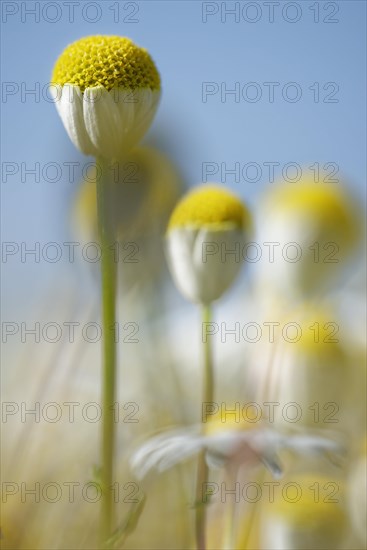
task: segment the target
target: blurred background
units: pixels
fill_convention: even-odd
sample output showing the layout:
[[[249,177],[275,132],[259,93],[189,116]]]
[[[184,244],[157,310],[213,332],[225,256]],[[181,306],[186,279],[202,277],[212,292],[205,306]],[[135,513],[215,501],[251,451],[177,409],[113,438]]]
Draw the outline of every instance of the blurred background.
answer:
[[[95,222],[88,198],[94,194],[93,159],[82,156],[69,140],[49,93],[48,83],[55,61],[67,44],[89,34],[126,35],[150,52],[162,76],[162,101],[152,126],[144,140],[137,179],[147,185],[137,198],[129,231],[122,230],[121,243],[137,243],[139,263],[121,265],[119,308],[121,330],[118,398],[124,419],[118,426],[118,479],[135,482],[127,465],[130,449],[160,428],[197,422],[200,414],[201,330],[199,311],[179,294],[167,271],[164,254],[164,233],[167,220],[182,193],[202,182],[216,182],[235,192],[249,207],[254,217],[253,241],[282,240],[280,234],[308,249],[317,234],[321,242],[339,241],[345,233],[336,234],[340,218],[309,208],[303,232],[272,200],[273,189],[279,181],[295,186],[305,180],[341,188],[351,202],[347,218],[356,222],[352,239],[343,244],[351,253],[324,273],[307,272],[307,264],[289,278],[296,285],[303,277],[315,283],[286,294],[283,271],[263,261],[246,263],[236,283],[215,308],[215,321],[229,329],[236,323],[287,321],[337,323],[341,345],[340,371],[299,385],[300,389],[328,386],[330,377],[337,377],[335,392],[318,400],[339,403],[344,413],[338,426],[348,449],[348,459],[341,469],[306,461],[304,467],[287,456],[291,478],[343,486],[342,509],[318,525],[312,510],[300,510],[301,524],[307,516],[316,527],[313,541],[295,527],[298,512],[281,511],[295,520],[280,528],[270,513],[265,518],[267,532],[282,533],[271,548],[360,548],[366,544],[363,522],[363,466],[365,458],[365,250],[364,231],[366,184],[366,46],[365,33],[366,3],[358,1],[316,2],[105,1],[91,2],[2,2],[1,64],[2,68],[2,247],[3,411],[3,480],[8,483],[2,525],[4,548],[97,548],[95,526],[98,508],[78,493],[75,502],[20,499],[20,484],[78,481],[83,484],[93,479],[93,466],[98,465],[98,422],[86,421],[82,414],[72,424],[64,404],[62,420],[53,422],[41,415],[22,417],[22,402],[30,409],[50,403],[99,403],[99,338],[82,332],[86,325],[99,322],[99,264],[81,257],[82,245],[95,240]],[[312,393],[269,394],[281,385],[296,387],[290,365],[304,363],[305,351],[283,350],[281,355],[289,369],[264,393],[274,348],[262,342],[223,337],[220,331],[213,341],[219,399],[228,404],[266,398],[312,404]],[[164,474],[161,485],[154,481],[139,527],[129,540],[130,548],[192,548],[192,467]],[[255,526],[251,535],[239,529],[237,548],[270,548],[271,541],[258,539],[259,512],[239,510]],[[341,522],[339,512],[347,527],[337,542],[325,526]],[[219,548],[215,524],[222,511],[220,507],[212,513],[213,548]],[[326,353],[320,364],[335,364],[337,360]],[[129,508],[129,501],[118,504],[122,517]],[[126,421],[126,414],[136,411],[137,423]],[[71,342],[69,323],[79,323]],[[79,243],[70,261],[70,242]],[[40,330],[39,340],[26,330]],[[306,321],[301,305],[307,300]],[[51,322],[47,336],[41,329]]]
[[[241,11],[239,23],[228,11],[235,9],[236,2],[224,4],[194,2],[118,2],[118,12],[113,2],[104,1],[82,12],[82,4],[75,6],[74,22],[69,22],[69,9],[61,3],[60,12],[51,6],[35,21],[37,16],[25,12],[34,8],[33,2],[24,2],[15,15],[17,4],[3,5],[2,51],[2,80],[20,87],[14,95],[5,92],[2,105],[3,127],[6,131],[2,145],[3,162],[23,163],[30,171],[37,161],[43,167],[50,162],[57,162],[64,169],[61,176],[51,167],[47,176],[36,183],[30,174],[23,183],[19,174],[9,175],[3,183],[3,241],[61,241],[65,235],[69,205],[87,159],[77,153],[64,130],[53,103],[47,101],[47,86],[55,60],[67,44],[87,34],[125,34],[150,51],[162,75],[163,97],[155,122],[146,139],[155,142],[176,161],[188,185],[198,184],[203,178],[203,163],[212,162],[233,170],[235,164],[257,163],[262,171],[249,168],[247,181],[242,177],[236,183],[233,175],[224,174],[225,184],[234,189],[251,205],[269,181],[269,169],[264,163],[278,162],[274,175],[281,176],[281,169],[288,163],[296,163],[303,167],[334,162],[340,168],[337,177],[344,174],[362,196],[365,188],[365,44],[364,40],[365,2],[335,2],[338,12],[332,16],[334,4],[326,9],[324,1],[317,3],[320,23],[315,23],[316,15],[311,2],[298,3],[302,14],[296,23],[288,22],[282,12],[283,5],[274,8],[274,23],[269,22],[269,8],[260,3],[259,12],[249,8],[245,15],[248,20],[259,19],[255,24],[245,20]],[[20,284],[26,271],[32,275],[32,289],[37,293],[57,266],[27,264],[23,266],[9,261],[4,268],[4,307],[14,307],[29,299],[29,289]],[[217,93],[203,102],[203,87],[206,82],[224,83],[229,91],[253,81],[261,87],[262,98],[255,103]],[[298,83],[303,97],[296,103],[285,101],[282,95],[283,86],[290,82]],[[80,162],[70,183],[63,162]],[[269,92],[265,82],[276,82],[273,104],[268,101]],[[309,89],[316,81],[320,87],[320,102],[314,103],[314,91]],[[298,18],[300,14],[291,8],[285,14],[289,20]],[[335,82],[339,90],[334,95],[334,88],[322,89],[327,82]],[[256,97],[255,89],[248,88],[247,97]],[[220,181],[221,171],[207,178]],[[39,89],[40,93],[26,95],[25,90]],[[338,102],[326,103],[322,100],[329,96]],[[325,23],[324,19],[338,19],[337,23]],[[335,169],[331,166],[326,168],[330,175]],[[95,24],[84,19],[97,18]],[[296,90],[289,88],[290,98]]]

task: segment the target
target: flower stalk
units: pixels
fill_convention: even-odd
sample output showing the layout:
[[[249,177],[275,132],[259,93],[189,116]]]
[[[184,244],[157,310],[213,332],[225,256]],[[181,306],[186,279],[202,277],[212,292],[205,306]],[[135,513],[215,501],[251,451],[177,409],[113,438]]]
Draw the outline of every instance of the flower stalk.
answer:
[[[116,307],[116,282],[117,272],[114,251],[114,238],[113,229],[109,223],[107,206],[113,183],[110,177],[110,168],[106,160],[98,159],[97,162],[101,170],[101,177],[97,178],[97,208],[100,244],[101,248],[101,278],[102,300],[102,332],[103,336],[102,347],[103,364],[102,369],[102,420],[101,457],[102,461],[101,472],[102,495],[101,506],[101,539],[102,545],[110,537],[113,524],[113,494],[112,490],[114,467],[115,431],[114,420],[114,407],[116,387],[116,343],[115,339]]]
[[[197,550],[205,550],[206,546],[206,504],[203,500],[203,489],[208,481],[209,469],[206,460],[206,451],[202,450],[199,455],[198,462],[196,488],[196,506],[195,527]],[[202,404],[213,402],[214,396],[214,378],[213,371],[212,350],[208,336],[203,342],[204,362],[203,397]],[[202,318],[203,326],[209,323],[211,318],[211,305],[202,305]]]
[[[114,516],[113,491],[115,438],[114,409],[116,386],[116,312],[117,270],[114,253],[115,221],[110,210],[114,197],[114,183],[111,176],[111,160],[122,160],[143,137],[151,124],[157,109],[161,94],[160,75],[149,53],[126,37],[106,35],[96,35],[82,38],[67,46],[55,63],[51,79],[58,112],[71,141],[84,154],[94,156],[100,169],[97,179],[97,211],[99,235],[101,250],[102,324],[103,339],[102,394],[101,485],[102,492],[100,545],[104,548],[110,546]],[[135,100],[129,101],[133,93]]]

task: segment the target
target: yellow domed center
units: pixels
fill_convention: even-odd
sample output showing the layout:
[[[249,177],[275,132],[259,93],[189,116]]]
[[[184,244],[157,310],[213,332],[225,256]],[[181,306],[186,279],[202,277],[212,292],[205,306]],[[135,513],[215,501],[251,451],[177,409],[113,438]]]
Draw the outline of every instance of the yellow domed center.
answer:
[[[63,85],[70,84],[77,86],[84,92],[86,88],[101,86],[108,90],[116,88],[133,90],[147,88],[154,90],[160,90],[160,77],[156,67],[147,50],[139,47],[126,37],[97,35],[82,38],[66,47],[55,63],[51,80],[55,84]]]
[[[206,435],[213,435],[217,433],[228,431],[247,431],[257,429],[259,428],[260,422],[253,422],[243,414],[241,408],[236,408],[233,404],[233,406],[220,410],[207,418],[207,421],[204,425]]]
[[[343,338],[341,334],[339,325],[335,319],[335,313],[324,306],[318,306],[312,303],[308,303],[295,310],[284,318],[282,326],[287,327],[284,333],[285,341],[285,345],[294,349],[295,353],[310,358],[309,365],[323,367],[327,368],[331,364],[339,365],[343,364],[347,364],[345,352],[341,342]]]
[[[217,226],[225,224],[230,224],[239,228],[243,228],[249,224],[250,219],[250,215],[248,211],[237,196],[223,188],[216,186],[203,186],[187,194],[177,205],[171,216],[168,227],[169,230],[174,228],[188,226],[200,227]]]
[[[295,476],[290,483],[285,483],[284,487],[279,488],[275,501],[267,505],[270,511],[286,520],[294,525],[299,525],[311,527],[317,525],[324,525],[328,527],[332,525],[337,529],[338,523],[340,529],[346,518],[340,503],[342,497],[343,487],[340,483],[332,482],[329,478],[321,476],[301,475],[303,476]]]
[[[314,220],[319,220],[324,226],[328,226],[337,230],[345,236],[354,237],[356,229],[356,214],[353,203],[348,195],[340,185],[323,183],[317,183],[306,177],[298,183],[290,183],[279,185],[269,197],[272,205],[279,209],[280,212],[291,212],[297,215],[303,215],[310,216]]]

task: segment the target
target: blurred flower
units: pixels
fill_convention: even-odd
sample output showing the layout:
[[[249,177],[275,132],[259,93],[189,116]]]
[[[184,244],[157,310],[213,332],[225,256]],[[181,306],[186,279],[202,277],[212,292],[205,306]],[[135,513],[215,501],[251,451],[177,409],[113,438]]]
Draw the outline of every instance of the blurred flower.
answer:
[[[367,507],[367,496],[366,492],[367,484],[367,437],[365,437],[362,445],[357,457],[351,462],[350,473],[348,498],[350,518],[358,538],[363,548],[367,547],[367,531],[366,527]]]
[[[351,427],[354,431],[361,418],[361,410],[363,403],[363,395],[356,403],[356,397],[363,373],[354,352],[343,339],[342,327],[332,310],[319,304],[307,303],[297,308],[280,322],[279,337],[272,343],[267,343],[272,361],[259,370],[254,362],[251,368],[251,374],[259,390],[259,399],[277,404],[273,410],[275,424],[279,427],[292,429],[295,425],[311,428],[340,430],[349,435]]]
[[[284,478],[282,485],[274,491],[275,499],[266,504],[263,514],[261,529],[261,547],[270,550],[311,550],[315,549],[332,550],[345,547],[346,528],[347,526],[346,517],[341,497],[343,489],[339,481],[335,482],[328,477],[317,475],[303,474],[296,477]]]
[[[233,282],[240,269],[241,264],[240,249],[244,236],[244,232],[250,226],[250,215],[238,197],[223,188],[212,185],[197,188],[183,198],[172,213],[167,232],[167,251],[168,263],[175,282],[185,297],[201,306],[203,323],[210,323],[212,302],[218,299]],[[214,373],[211,346],[208,340],[203,342],[203,374],[202,403],[213,401],[215,389]],[[202,489],[207,482],[209,472],[202,446],[197,446],[198,441],[187,442],[189,447],[193,446],[198,455],[196,487],[196,501],[200,501]],[[206,549],[206,507],[198,506],[195,511],[195,525],[196,547],[200,549]]]
[[[153,282],[162,271],[164,264],[162,241],[168,218],[181,192],[182,182],[177,170],[166,155],[153,147],[137,147],[128,153],[124,162],[116,163],[112,169],[116,182],[107,198],[106,208],[108,213],[111,230],[120,246],[118,253],[121,265],[120,276],[126,291],[144,280]],[[84,180],[76,197],[72,214],[72,226],[78,240],[86,244],[98,242],[98,232],[96,198],[96,180],[100,176],[97,164],[88,174],[88,179]],[[94,267],[94,262],[87,265]]]
[[[147,50],[139,47],[126,37],[97,35],[81,38],[67,47],[60,56],[55,64],[51,80],[57,108],[66,130],[74,145],[85,154],[108,159],[118,159],[129,149],[138,143],[147,131],[154,117],[160,97],[160,76]]]
[[[287,437],[278,433],[265,423],[256,424],[243,419],[239,423],[232,419],[223,421],[222,416],[214,415],[206,424],[169,431],[152,438],[140,447],[133,455],[131,459],[131,464],[139,480],[143,478],[153,469],[162,472],[196,455],[201,451],[205,451],[208,465],[212,467],[222,467],[236,469],[242,465],[253,466],[264,464],[275,477],[279,477],[282,473],[277,452],[283,449],[288,449],[301,453],[318,454],[340,451],[340,445],[334,441],[315,435],[296,435]]]
[[[167,253],[170,270],[177,285],[185,297],[194,302],[207,305],[218,299],[230,287],[241,268],[240,254],[236,252],[236,248],[240,249],[250,225],[250,215],[247,209],[237,197],[220,186],[208,185],[193,190],[178,204],[171,217],[167,232]]]
[[[325,283],[329,288],[331,283],[341,273],[341,268],[354,250],[359,239],[360,222],[358,210],[347,188],[339,184],[314,183],[312,176],[306,176],[297,183],[276,185],[267,190],[260,204],[258,215],[258,240],[261,246],[270,246],[269,254],[263,254],[263,258],[259,263],[259,276],[262,292],[266,299],[269,293],[280,300],[287,301],[301,298],[306,295],[323,292]]]

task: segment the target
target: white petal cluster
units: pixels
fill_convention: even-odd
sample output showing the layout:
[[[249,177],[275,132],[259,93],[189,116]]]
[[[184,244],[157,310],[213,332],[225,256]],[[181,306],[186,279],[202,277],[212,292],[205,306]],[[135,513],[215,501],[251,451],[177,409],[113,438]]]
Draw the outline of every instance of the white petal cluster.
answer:
[[[264,294],[277,296],[285,302],[289,302],[323,293],[343,274],[343,267],[358,243],[358,213],[352,196],[342,184],[315,183],[311,176],[306,175],[296,184],[276,184],[265,193],[259,204],[257,226],[257,240],[264,253],[257,265],[257,280]]]
[[[107,159],[120,159],[125,153],[139,142],[148,130],[155,115],[159,102],[161,93],[157,90],[145,89],[129,90],[116,88],[109,91],[102,86],[87,88],[83,94],[78,86],[69,84],[62,85],[55,85],[53,89],[55,103],[59,114],[70,139],[79,150],[86,155],[100,156]]]
[[[178,288],[187,299],[193,302],[203,304],[209,304],[220,298],[225,291],[231,286],[239,273],[242,266],[242,262],[237,253],[228,253],[244,245],[244,233],[237,228],[213,229],[209,227],[179,227],[171,230],[167,237],[167,258],[172,275]]]
[[[220,298],[225,291],[230,287],[239,273],[243,263],[241,252],[250,233],[251,217],[246,207],[239,198],[224,187],[216,184],[199,185],[181,199],[172,213],[167,232],[166,246],[168,263],[176,285],[185,297],[192,302],[207,305]]]
[[[142,479],[152,470],[162,472],[196,455],[201,451],[206,451],[207,460],[210,465],[225,466],[232,462],[249,466],[253,466],[263,463],[276,478],[282,474],[277,454],[280,449],[288,449],[300,453],[335,453],[340,452],[341,448],[337,442],[317,435],[301,435],[285,436],[278,433],[270,427],[248,430],[224,429],[216,433],[208,434],[203,434],[201,425],[189,428],[169,431],[152,438],[140,447],[131,457],[131,466],[138,478]]]

